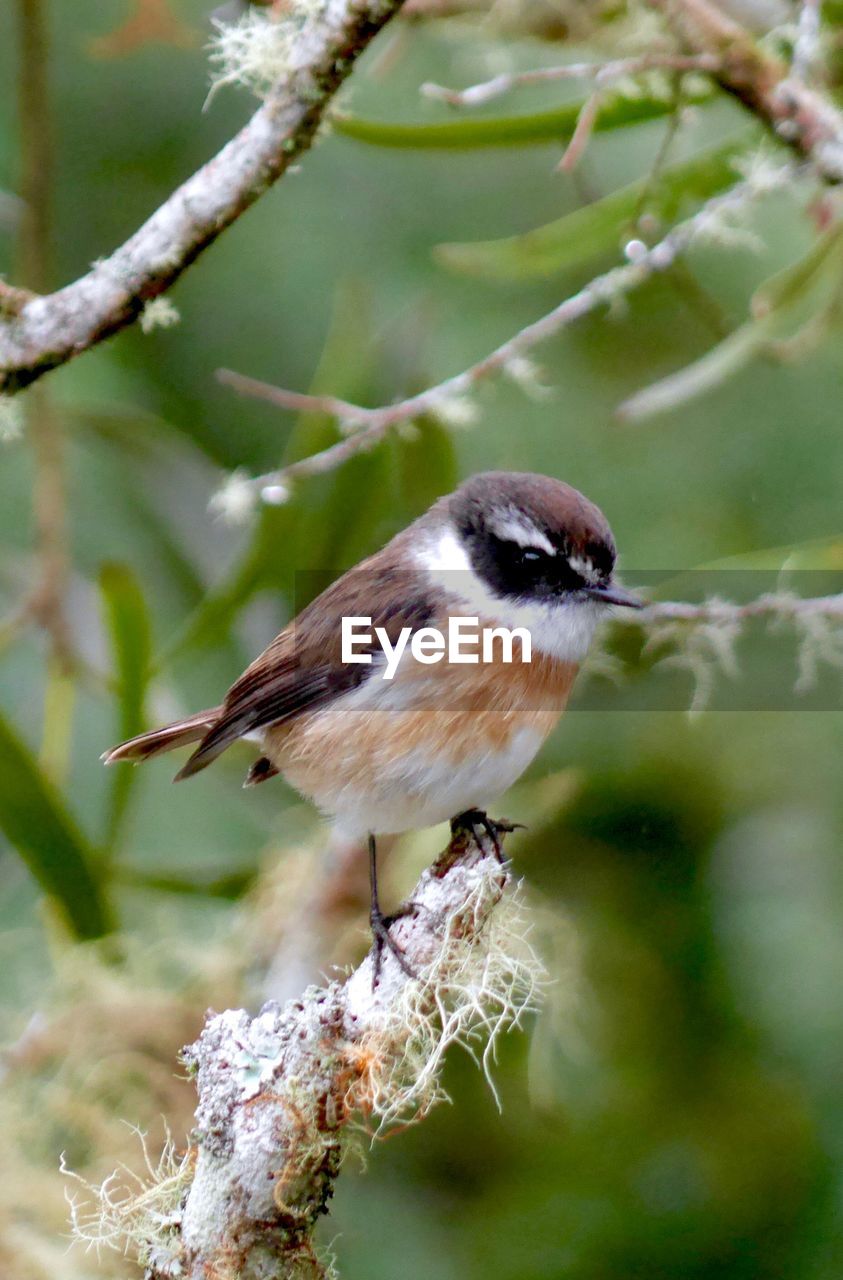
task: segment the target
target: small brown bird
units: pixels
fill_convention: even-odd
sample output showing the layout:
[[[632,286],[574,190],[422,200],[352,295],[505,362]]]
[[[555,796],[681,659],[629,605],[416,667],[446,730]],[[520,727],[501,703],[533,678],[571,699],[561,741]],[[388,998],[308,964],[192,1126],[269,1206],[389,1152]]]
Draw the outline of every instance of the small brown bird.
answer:
[[[640,607],[640,602],[612,581],[616,554],[612,534],[602,513],[578,491],[555,479],[530,473],[489,472],[475,475],[392,539],[383,549],[345,573],[296,617],[231,687],[221,705],[132,739],[104,754],[105,762],[140,761],[184,745],[198,744],[175,780],[196,775],[241,737],[258,743],[262,753],[248,772],[245,785],[255,785],[279,774],[327,815],[344,838],[369,838],[373,931],[391,946],[377,899],[375,837],[450,820],[496,835],[485,815],[486,805],[517,781],[561,715],[599,619],[610,605]]]

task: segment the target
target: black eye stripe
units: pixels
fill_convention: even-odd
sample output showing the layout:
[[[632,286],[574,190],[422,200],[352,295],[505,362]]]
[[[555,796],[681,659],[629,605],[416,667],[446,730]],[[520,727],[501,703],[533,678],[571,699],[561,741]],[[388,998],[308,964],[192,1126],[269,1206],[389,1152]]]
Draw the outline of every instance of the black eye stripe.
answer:
[[[566,598],[581,599],[590,582],[576,566],[584,568],[590,560],[595,575],[609,579],[614,558],[613,548],[594,543],[572,545],[549,529],[547,538],[552,541],[552,549],[510,536],[504,536],[487,526],[480,529],[471,529],[464,533],[474,569],[496,594],[520,600],[557,600]]]

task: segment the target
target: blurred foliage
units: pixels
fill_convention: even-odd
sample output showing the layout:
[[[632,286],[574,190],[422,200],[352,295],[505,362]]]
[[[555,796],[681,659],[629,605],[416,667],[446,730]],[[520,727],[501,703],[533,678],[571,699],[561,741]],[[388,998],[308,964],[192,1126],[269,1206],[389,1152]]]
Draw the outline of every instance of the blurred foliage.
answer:
[[[2,998],[10,1042],[0,1209],[0,1258],[17,1280],[95,1276],[97,1261],[53,1247],[65,1217],[55,1170],[61,1148],[100,1177],[129,1153],[118,1118],[151,1126],[162,1109],[186,1129],[190,1091],[171,1097],[169,1064],[208,1004],[242,999],[267,919],[295,909],[277,875],[293,845],[319,849],[318,822],[280,782],[243,793],[244,749],[186,787],[170,788],[171,763],[105,773],[99,753],[138,726],[210,704],[326,575],[370,552],[464,475],[485,467],[531,468],[565,477],[608,511],[628,578],[725,561],[737,567],[839,569],[842,364],[836,330],[820,323],[792,361],[770,360],[760,341],[793,336],[837,298],[840,235],[817,238],[814,210],[779,192],[753,218],[761,247],[699,246],[686,263],[539,352],[551,396],[534,400],[506,380],[482,391],[480,425],[457,433],[427,421],[335,472],[300,484],[288,506],[263,508],[252,526],[231,530],[209,516],[206,503],[227,469],[262,471],[331,444],[337,429],[319,416],[289,417],[220,389],[213,373],[222,364],[274,382],[382,404],[463,368],[614,260],[642,209],[664,223],[720,188],[734,145],[757,138],[739,107],[716,97],[685,110],[658,183],[648,177],[671,127],[668,98],[617,99],[573,175],[553,171],[579,110],[576,85],[530,87],[514,103],[462,117],[417,96],[420,83],[470,84],[498,68],[503,46],[492,26],[463,22],[388,30],[356,76],[331,134],[187,273],[174,291],[182,325],[146,335],[134,329],[54,374],[45,385],[66,432],[72,572],[66,606],[78,657],[73,693],[57,725],[54,665],[40,633],[3,631],[0,742]],[[532,1039],[513,1037],[499,1066],[504,1108],[500,1116],[470,1062],[449,1063],[453,1106],[373,1152],[365,1179],[345,1173],[328,1227],[345,1280],[402,1275],[407,1280],[494,1275],[502,1280],[612,1277],[831,1280],[843,1263],[843,1055],[840,710],[683,714],[626,710],[606,681],[571,712],[503,811],[531,826],[512,843],[515,859],[549,911],[547,954],[558,985]],[[54,281],[64,283],[123,240],[170,190],[228,139],[252,106],[242,95],[220,93],[206,112],[208,4],[80,0],[51,6],[55,180]],[[32,461],[25,441],[3,447],[0,469],[0,604],[10,616],[37,574],[31,515]],[[703,360],[716,372],[680,410],[620,426],[617,405],[660,379]],[[795,675],[792,648],[765,652],[748,636],[741,663],[790,689]],[[12,91],[0,104],[0,189],[14,193],[18,160]],[[401,842],[389,874],[399,896],[443,833]],[[507,32],[504,53],[515,66],[551,65],[560,49]],[[554,939],[576,938],[576,972],[553,969]],[[15,281],[13,225],[0,225],[0,270]],[[246,891],[275,867],[271,913]],[[14,84],[14,41],[0,40],[0,83]],[[68,936],[96,937],[119,921],[121,942],[73,947]],[[602,34],[590,30],[571,56],[602,56]],[[570,34],[573,19],[563,4],[555,34]],[[128,1274],[119,1257],[101,1264],[112,1275]],[[153,977],[136,956],[162,957]],[[44,913],[43,891],[64,908]]]

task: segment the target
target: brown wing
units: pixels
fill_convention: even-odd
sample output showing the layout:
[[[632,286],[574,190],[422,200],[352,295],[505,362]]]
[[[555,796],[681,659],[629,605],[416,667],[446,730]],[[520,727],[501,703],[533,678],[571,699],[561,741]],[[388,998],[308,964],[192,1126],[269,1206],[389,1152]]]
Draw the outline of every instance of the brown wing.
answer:
[[[370,664],[341,662],[341,620],[344,615],[372,617],[372,627],[383,627],[394,644],[402,627],[420,628],[434,616],[434,605],[418,575],[398,569],[385,551],[349,571],[312,602],[245,671],[227,694],[219,716],[176,777],[176,781],[192,776],[214,760],[236,740],[271,724],[283,722],[320,708],[362,684],[378,670],[377,659]],[[375,656],[381,649],[375,642],[368,648]],[[357,652],[366,652],[365,646],[358,646]]]

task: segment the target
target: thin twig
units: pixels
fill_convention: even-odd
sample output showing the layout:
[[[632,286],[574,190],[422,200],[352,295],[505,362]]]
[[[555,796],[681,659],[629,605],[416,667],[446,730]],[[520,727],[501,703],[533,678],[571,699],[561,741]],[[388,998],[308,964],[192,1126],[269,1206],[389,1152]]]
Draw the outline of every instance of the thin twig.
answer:
[[[697,604],[675,601],[653,603],[638,611],[624,611],[615,616],[620,623],[645,628],[665,622],[710,623],[726,623],[762,617],[797,618],[811,615],[843,619],[843,593],[817,597],[800,597],[784,592],[771,592],[743,604],[720,600],[710,600]]]
[[[330,471],[357,453],[374,448],[395,426],[429,414],[446,422],[463,411],[465,399],[482,381],[497,373],[509,373],[517,379],[531,349],[600,307],[617,301],[655,275],[665,272],[695,239],[757,194],[751,181],[737,183],[729,192],[708,202],[697,214],[673,228],[662,240],[649,249],[639,242],[635,259],[596,278],[544,316],[521,330],[472,366],[415,395],[394,404],[375,408],[365,407],[327,395],[309,395],[287,390],[229,370],[218,370],[219,380],[239,393],[266,401],[280,408],[326,414],[339,422],[347,437],[330,447],[281,469],[252,479],[238,478],[238,486],[255,494],[274,487],[283,496],[288,481]]]
[[[653,604],[640,611],[635,619],[620,617],[618,622],[641,626],[646,637],[644,652],[668,648],[668,655],[659,659],[662,664],[686,669],[693,677],[693,691],[688,711],[693,717],[707,708],[713,694],[718,670],[734,680],[740,674],[736,648],[746,622],[756,619],[766,621],[773,630],[789,625],[797,639],[796,673],[792,692],[802,694],[817,686],[821,666],[843,669],[843,593],[819,597],[799,597],[785,590],[778,590],[742,604],[712,597],[700,604],[665,602]]]
[[[599,115],[603,100],[603,96],[600,91],[596,90],[587,97],[578,115],[574,130],[556,169],[562,172],[572,172],[578,164],[587,147]]]
[[[432,82],[423,83],[421,91],[424,95],[458,107],[470,107],[483,104],[514,89],[534,84],[576,79],[592,80],[598,89],[619,78],[639,75],[655,70],[710,73],[719,69],[721,59],[709,54],[684,55],[673,53],[652,53],[644,55],[603,62],[581,62],[500,75],[462,90],[453,90]]]

